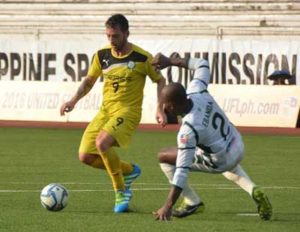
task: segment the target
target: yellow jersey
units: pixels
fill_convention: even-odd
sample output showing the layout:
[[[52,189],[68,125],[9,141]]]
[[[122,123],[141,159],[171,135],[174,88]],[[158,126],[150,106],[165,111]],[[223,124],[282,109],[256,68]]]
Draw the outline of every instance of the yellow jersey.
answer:
[[[104,107],[107,112],[112,113],[123,108],[133,108],[131,109],[141,111],[141,109],[143,98],[143,91],[147,75],[149,76],[153,82],[157,82],[161,78],[161,74],[155,70],[151,63],[153,58],[151,54],[143,49],[133,44],[132,45],[132,49],[130,53],[120,57],[116,57],[112,52],[111,46],[109,45],[101,49],[95,53],[93,60],[88,72],[88,75],[95,78],[102,77],[104,81],[103,92],[103,98],[102,107]]]

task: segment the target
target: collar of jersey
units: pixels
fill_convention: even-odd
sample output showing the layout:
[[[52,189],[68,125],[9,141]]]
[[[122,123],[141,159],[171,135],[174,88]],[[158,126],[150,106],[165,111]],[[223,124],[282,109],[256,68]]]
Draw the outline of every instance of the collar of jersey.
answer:
[[[126,54],[122,56],[117,56],[114,50],[111,48],[111,53],[113,57],[117,59],[121,59],[129,56],[134,50],[133,46],[134,46],[132,43],[132,48],[129,53]]]

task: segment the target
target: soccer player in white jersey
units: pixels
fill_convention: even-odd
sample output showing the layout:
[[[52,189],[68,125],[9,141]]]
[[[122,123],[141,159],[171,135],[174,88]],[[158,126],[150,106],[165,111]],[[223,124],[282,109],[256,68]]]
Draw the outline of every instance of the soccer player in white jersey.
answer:
[[[222,173],[225,178],[234,182],[247,192],[248,192],[256,204],[261,219],[266,220],[270,220],[272,215],[272,207],[266,195],[262,189],[254,184],[239,164],[243,157],[244,153],[244,145],[240,134],[207,90],[210,79],[209,65],[206,60],[198,58],[186,58],[174,57],[168,58],[159,52],[154,59],[152,64],[158,69],[162,69],[171,66],[176,66],[194,70],[193,80],[190,82],[187,91],[180,83],[171,83],[163,88],[161,97],[166,111],[173,114],[182,116],[182,123],[177,136],[177,147],[162,149],[159,153],[160,166],[172,185],[166,201],[162,207],[153,213],[157,220],[170,220],[171,216],[184,217],[193,214],[198,209],[199,211],[204,209],[204,205],[200,198],[187,183],[189,171],[196,171],[212,173]],[[181,206],[176,209],[172,209],[181,194],[183,198]]]

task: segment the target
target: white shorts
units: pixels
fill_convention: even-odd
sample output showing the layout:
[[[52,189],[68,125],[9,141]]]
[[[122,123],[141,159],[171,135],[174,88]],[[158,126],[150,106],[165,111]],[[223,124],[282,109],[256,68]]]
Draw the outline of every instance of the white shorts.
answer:
[[[197,147],[194,158],[194,162],[191,167],[190,171],[196,171],[214,173],[222,173],[228,171],[230,171],[236,166],[240,163],[243,158],[244,154],[244,144],[241,135],[236,129],[233,131],[233,135],[230,142],[224,152],[213,154],[206,153],[201,149]]]

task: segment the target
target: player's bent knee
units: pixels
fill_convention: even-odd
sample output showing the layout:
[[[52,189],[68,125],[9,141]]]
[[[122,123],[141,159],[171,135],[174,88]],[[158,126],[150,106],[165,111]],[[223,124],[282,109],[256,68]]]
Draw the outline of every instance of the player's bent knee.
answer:
[[[114,138],[105,132],[101,132],[97,137],[95,143],[97,149],[100,153],[104,153],[105,152],[114,145],[116,141],[115,140]]]
[[[178,150],[171,148],[173,149],[168,148],[164,148],[160,150],[158,154],[158,159],[160,163],[164,163],[175,164],[176,162],[176,157],[177,155],[176,151]]]
[[[161,149],[158,153],[158,159],[160,163],[164,163],[166,159],[166,155],[167,156],[164,150],[165,149]]]
[[[109,149],[109,147],[101,138],[97,138],[96,141],[96,146],[98,151],[102,153],[103,152],[104,152]]]
[[[94,158],[95,160],[94,156],[93,156],[89,154],[83,153],[79,153],[79,158],[80,162],[84,163],[88,165],[90,165],[92,162],[93,164]]]

